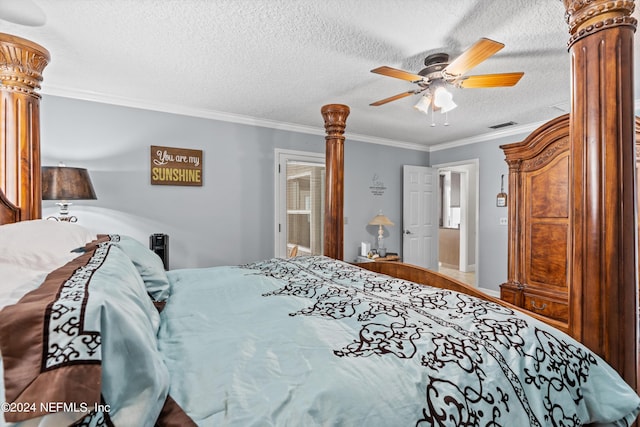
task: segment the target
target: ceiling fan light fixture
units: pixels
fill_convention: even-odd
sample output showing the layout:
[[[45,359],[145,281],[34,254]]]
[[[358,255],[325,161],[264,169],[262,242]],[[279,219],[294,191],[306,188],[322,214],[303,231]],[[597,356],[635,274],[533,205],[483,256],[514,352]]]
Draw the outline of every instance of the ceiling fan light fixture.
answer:
[[[430,107],[432,98],[430,93],[428,91],[427,93],[420,97],[419,101],[414,105],[414,108],[426,114],[428,114],[429,108]]]
[[[452,94],[443,87],[441,86],[436,89],[434,95],[434,106],[441,108],[441,113],[446,113],[456,108],[457,104],[453,103]]]

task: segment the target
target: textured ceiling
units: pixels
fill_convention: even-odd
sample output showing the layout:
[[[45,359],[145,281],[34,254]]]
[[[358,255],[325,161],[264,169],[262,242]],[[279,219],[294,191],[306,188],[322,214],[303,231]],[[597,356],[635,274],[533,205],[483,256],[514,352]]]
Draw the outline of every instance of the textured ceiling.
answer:
[[[321,105],[341,102],[352,108],[347,123],[347,136],[370,141],[425,146],[458,141],[492,132],[489,126],[511,121],[522,127],[560,116],[569,105],[569,57],[566,46],[568,35],[563,3],[556,0],[125,0],[1,0],[21,5],[15,15],[4,15],[0,6],[0,31],[33,40],[49,50],[53,59],[45,71],[42,93],[236,121],[244,123],[314,132],[322,129]],[[459,107],[448,114],[449,126],[444,126],[445,116],[435,113],[435,127],[430,126],[432,118],[412,108],[419,96],[412,96],[378,107],[368,106],[371,102],[415,88],[411,83],[371,73],[370,69],[385,65],[417,73],[428,53],[447,52],[453,59],[483,36],[504,43],[505,48],[466,74],[478,74],[523,71],[525,75],[514,88],[450,89]],[[17,24],[21,14],[32,18],[28,25]],[[640,55],[636,47],[636,64]]]

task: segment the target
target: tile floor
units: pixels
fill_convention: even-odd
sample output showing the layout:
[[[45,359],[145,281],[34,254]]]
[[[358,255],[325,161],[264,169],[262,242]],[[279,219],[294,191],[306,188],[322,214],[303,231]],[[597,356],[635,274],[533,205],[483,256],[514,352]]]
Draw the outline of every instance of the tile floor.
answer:
[[[442,274],[446,275],[462,282],[470,285],[475,286],[475,272],[462,272],[458,270],[446,268],[446,267],[439,266],[439,270],[438,271]]]

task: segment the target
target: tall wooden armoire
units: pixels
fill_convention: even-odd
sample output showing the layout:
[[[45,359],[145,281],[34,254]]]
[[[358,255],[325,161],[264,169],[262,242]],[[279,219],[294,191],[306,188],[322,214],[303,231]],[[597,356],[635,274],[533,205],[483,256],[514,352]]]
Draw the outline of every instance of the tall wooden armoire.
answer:
[[[509,166],[509,188],[508,211],[509,222],[508,241],[508,279],[500,288],[501,299],[549,318],[551,323],[561,329],[571,332],[570,306],[569,302],[572,279],[569,264],[571,259],[573,226],[571,222],[573,205],[570,163],[569,114],[559,117],[543,125],[521,142],[501,146],[505,154],[505,159]],[[640,119],[636,118],[636,160],[640,169]]]

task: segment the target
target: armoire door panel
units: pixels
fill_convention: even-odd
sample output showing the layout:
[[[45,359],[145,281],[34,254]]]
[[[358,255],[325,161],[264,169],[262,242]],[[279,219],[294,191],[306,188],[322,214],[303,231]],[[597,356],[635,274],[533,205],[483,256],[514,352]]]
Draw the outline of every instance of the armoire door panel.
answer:
[[[530,225],[530,237],[528,240],[530,246],[527,251],[527,283],[556,287],[566,289],[568,285],[567,280],[568,267],[567,269],[569,237],[567,223],[559,224],[536,222]]]
[[[570,210],[569,207],[569,189],[568,184],[569,170],[568,155],[563,155],[540,170],[531,172],[529,176],[529,181],[525,193],[528,201],[530,201],[530,215],[535,218],[568,218]]]

